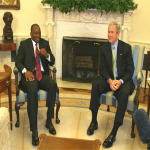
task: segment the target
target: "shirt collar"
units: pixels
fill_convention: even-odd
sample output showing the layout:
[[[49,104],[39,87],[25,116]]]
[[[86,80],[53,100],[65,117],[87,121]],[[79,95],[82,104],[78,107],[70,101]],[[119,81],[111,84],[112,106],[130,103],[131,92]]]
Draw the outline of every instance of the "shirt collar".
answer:
[[[31,39],[32,42],[35,47],[36,43],[36,42]],[[37,43],[38,45],[40,44],[38,43]]]
[[[114,49],[117,49],[118,43],[118,39],[113,46],[111,43],[111,47],[114,46]]]

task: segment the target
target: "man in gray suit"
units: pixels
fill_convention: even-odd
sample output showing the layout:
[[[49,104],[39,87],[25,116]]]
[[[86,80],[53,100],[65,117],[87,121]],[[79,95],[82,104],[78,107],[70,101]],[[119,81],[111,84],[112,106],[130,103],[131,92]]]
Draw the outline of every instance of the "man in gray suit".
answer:
[[[45,40],[41,38],[41,32],[40,28],[38,24],[33,24],[31,27],[31,34],[30,32],[31,37],[23,41],[21,41],[16,59],[16,66],[20,72],[22,76],[21,77],[21,81],[19,86],[25,91],[27,92],[27,109],[29,120],[30,125],[30,129],[32,132],[32,144],[36,146],[37,145],[39,144],[38,132],[37,123],[38,101],[38,98],[37,93],[39,89],[47,90],[48,94],[47,107],[48,107],[46,124],[46,128],[48,128],[50,133],[54,135],[56,132],[51,120],[54,114],[54,107],[55,103],[56,93],[57,86],[55,82],[50,78],[49,73],[49,65],[53,65],[55,63],[55,59],[51,51],[48,41]]]
[[[118,104],[114,122],[113,128],[111,132],[108,137],[104,140],[103,146],[107,148],[112,146],[116,136],[119,126],[123,124],[123,120],[127,106],[128,100],[128,96],[133,93],[134,88],[134,84],[132,78],[134,70],[134,65],[133,61],[132,54],[131,46],[123,41],[119,40],[120,30],[120,26],[115,22],[113,22],[109,24],[108,29],[108,42],[107,42],[103,45],[101,49],[102,49],[101,53],[100,74],[101,74],[100,79],[92,83],[91,99],[90,104],[90,109],[92,112],[92,120],[86,134],[90,135],[94,134],[94,129],[95,131],[98,127],[97,118],[97,113],[100,105],[99,100],[101,94],[110,91],[114,91],[114,95],[115,95],[118,101]]]

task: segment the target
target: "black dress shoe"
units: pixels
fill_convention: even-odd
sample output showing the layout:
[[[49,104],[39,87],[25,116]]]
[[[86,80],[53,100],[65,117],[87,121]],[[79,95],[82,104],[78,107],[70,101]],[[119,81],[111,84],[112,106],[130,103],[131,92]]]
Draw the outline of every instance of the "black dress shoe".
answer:
[[[103,144],[104,147],[107,148],[111,147],[113,144],[116,138],[115,137],[113,134],[110,134],[105,140]]]
[[[49,129],[49,133],[53,134],[51,135],[56,135],[56,131],[51,121],[46,121],[46,128]]]
[[[87,131],[88,136],[89,135],[93,135],[94,134],[94,130],[98,129],[98,125],[97,121],[95,122],[91,122],[89,127]]]
[[[32,145],[37,146],[39,143],[38,132],[37,131],[33,131],[32,134]]]

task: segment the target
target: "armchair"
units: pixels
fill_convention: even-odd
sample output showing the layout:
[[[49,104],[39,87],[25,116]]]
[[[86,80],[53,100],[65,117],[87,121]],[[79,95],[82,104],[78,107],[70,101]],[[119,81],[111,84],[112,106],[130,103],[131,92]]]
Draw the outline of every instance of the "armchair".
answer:
[[[15,126],[15,127],[19,127],[20,125],[19,113],[20,107],[24,105],[27,100],[27,93],[24,92],[20,89],[19,88],[18,84],[19,85],[20,76],[17,68],[15,67],[13,71],[14,71],[15,77],[16,93],[16,97],[15,108],[17,119]],[[58,117],[59,110],[60,108],[59,94],[59,90],[57,87],[56,98],[56,102],[55,100],[56,108],[56,120],[55,120],[58,125],[60,122],[59,118]],[[47,100],[47,92],[43,90],[39,90],[38,93],[38,100],[40,101]],[[54,68],[51,70],[50,68],[50,75],[52,79],[56,82],[56,69]]]
[[[128,101],[127,112],[132,115],[132,121],[131,134],[131,138],[133,138],[135,137],[134,128],[135,124],[133,118],[133,114],[138,108],[139,103],[138,99],[139,95],[141,82],[143,81],[143,77],[142,70],[143,62],[144,52],[145,48],[139,49],[141,48],[137,45],[136,44],[133,48],[133,59],[135,68],[133,76],[133,80],[135,85],[135,89],[133,93],[128,97]],[[100,104],[106,104],[107,106],[107,111],[110,111],[110,107],[108,106],[112,106],[117,107],[117,100],[115,96],[114,96],[112,91],[110,92],[109,92],[101,94],[100,98],[99,101],[100,99]]]
[[[17,119],[15,126],[18,127],[20,126],[19,111],[21,106],[23,106],[27,100],[27,93],[20,89],[19,87],[19,83],[21,76],[17,68],[15,66],[13,71],[15,76],[16,93],[16,97],[15,108]],[[58,117],[58,115],[60,107],[59,94],[59,90],[57,86],[56,98],[55,102],[56,106],[56,122],[57,124],[61,122],[60,121]],[[47,92],[43,90],[39,90],[38,93],[38,99],[39,101],[43,101],[47,100]],[[49,73],[51,78],[56,82],[56,68],[54,66],[50,66],[49,71],[51,72]],[[17,43],[17,48],[21,40],[23,40],[26,38],[21,38],[23,39],[19,39],[15,42]]]

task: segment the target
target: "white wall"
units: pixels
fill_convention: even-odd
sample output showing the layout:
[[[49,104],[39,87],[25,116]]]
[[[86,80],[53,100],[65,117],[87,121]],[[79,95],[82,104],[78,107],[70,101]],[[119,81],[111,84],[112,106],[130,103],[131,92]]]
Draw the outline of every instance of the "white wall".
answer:
[[[42,8],[41,0],[20,0],[20,10],[0,10],[0,36],[2,36],[3,32],[3,28],[5,24],[4,23],[3,18],[4,12],[8,11],[12,13],[13,14],[13,18],[12,27],[14,36],[20,36],[24,35],[28,36],[30,33],[30,28],[33,23],[38,23],[40,26],[42,31],[42,35],[45,35],[45,30],[46,26],[44,25],[45,21],[45,9]]]
[[[30,36],[30,28],[33,23],[37,23],[40,25],[42,33],[42,37],[46,35],[46,25],[44,24],[46,21],[46,16],[45,9],[43,9],[41,2],[41,0],[20,0],[20,10],[7,10],[1,9],[0,12],[0,38],[2,37],[4,24],[3,17],[4,12],[9,11],[13,14],[13,18],[12,27],[14,36]],[[132,28],[130,36],[130,40],[129,40],[131,44],[138,44],[146,46],[150,49],[150,7],[149,9],[150,4],[150,0],[134,0],[137,4],[138,2],[138,8],[133,12],[132,17],[132,21],[131,26]],[[0,63],[5,63],[10,64],[13,68],[14,64],[15,63],[11,63],[10,60],[10,53],[8,52],[0,52]],[[2,60],[3,58],[3,62]]]
[[[137,4],[138,2],[138,8],[133,12],[132,21],[132,28],[130,40],[133,41],[143,43],[150,43],[150,0],[134,0]]]
[[[38,23],[40,26],[42,31],[42,35],[46,36],[46,26],[44,25],[45,21],[45,9],[42,8],[41,0],[20,0],[20,10],[5,10],[1,9],[0,12],[0,36],[2,36],[3,32],[4,23],[3,20],[3,16],[4,12],[9,11],[12,13],[14,18],[12,23],[12,27],[14,34],[14,36],[29,36],[30,30],[30,26],[34,23]],[[132,27],[130,39],[131,42],[135,42],[150,43],[150,15],[149,17],[150,11],[149,7],[150,5],[150,0],[134,0],[137,4],[138,2],[138,8],[133,12],[132,19]]]

